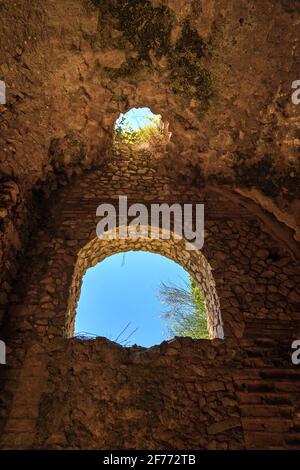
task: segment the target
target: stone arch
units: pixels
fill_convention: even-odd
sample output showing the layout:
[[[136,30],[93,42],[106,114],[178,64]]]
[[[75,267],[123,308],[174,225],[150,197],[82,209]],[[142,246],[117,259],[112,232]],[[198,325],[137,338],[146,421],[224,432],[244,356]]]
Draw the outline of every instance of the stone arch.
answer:
[[[186,249],[184,240],[175,240],[173,231],[169,239],[150,239],[140,238],[136,239],[129,236],[124,239],[119,238],[102,240],[95,238],[86,244],[78,253],[69,294],[68,305],[66,319],[65,335],[69,337],[73,335],[76,313],[77,303],[79,299],[83,275],[90,267],[94,266],[108,257],[120,252],[133,251],[146,251],[162,255],[181,265],[185,270],[190,273],[199,285],[205,297],[205,304],[207,316],[207,324],[210,339],[224,339],[223,323],[220,308],[220,304],[211,267],[207,260],[201,251],[190,251]],[[150,225],[145,228],[150,229]]]
[[[255,320],[266,321],[270,316],[278,321],[284,317],[288,321],[294,317],[294,305],[286,300],[290,294],[296,298],[294,281],[287,288],[281,284],[297,272],[297,263],[288,252],[284,237],[274,224],[269,224],[245,203],[211,187],[199,189],[184,182],[180,182],[172,175],[162,175],[154,160],[141,154],[112,158],[99,168],[85,172],[68,185],[60,189],[49,203],[50,211],[43,227],[35,233],[31,240],[24,271],[20,280],[21,285],[17,300],[10,310],[10,317],[21,331],[31,330],[33,335],[52,337],[62,337],[62,331],[66,332],[66,314],[74,272],[80,251],[96,237],[96,209],[101,202],[116,204],[119,195],[127,195],[129,203],[144,203],[148,208],[151,203],[203,203],[205,207],[205,240],[202,253],[212,268],[222,315],[225,339],[241,340],[248,325]],[[279,253],[277,261],[268,255],[275,251]]]

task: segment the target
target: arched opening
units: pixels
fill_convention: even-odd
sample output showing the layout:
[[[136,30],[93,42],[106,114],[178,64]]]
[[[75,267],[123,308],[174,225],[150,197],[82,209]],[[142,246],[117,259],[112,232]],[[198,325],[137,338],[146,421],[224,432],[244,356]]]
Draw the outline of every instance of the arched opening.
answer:
[[[144,251],[158,254],[172,260],[183,268],[193,279],[203,295],[207,321],[208,338],[211,339],[217,338],[224,339],[223,324],[220,309],[220,305],[211,268],[201,251],[188,251],[183,240],[178,240],[174,238],[174,233],[171,233],[171,238],[165,240],[137,238],[131,238],[129,235],[127,238],[101,239],[95,238],[82,248],[78,254],[77,260],[70,289],[65,331],[66,336],[71,337],[74,335],[75,323],[77,307],[80,296],[83,277],[88,269],[117,253],[121,253],[133,251]],[[158,286],[160,280],[158,276],[157,281]],[[114,295],[118,295],[117,291]]]
[[[208,338],[207,319],[204,298],[196,284],[195,280],[177,263],[161,255],[143,251],[132,251],[125,253],[120,253],[112,255],[88,270],[84,276],[76,315],[74,336],[85,338],[100,336],[104,336],[124,346],[129,346],[136,344],[140,346],[149,347],[177,336],[191,337],[195,339]]]
[[[149,108],[146,107],[142,108],[131,108],[127,113],[121,113],[115,124],[114,137],[114,144],[115,148],[119,148],[123,146],[130,146],[139,149],[149,149],[158,148],[166,145],[170,141],[171,135],[168,122],[163,122],[161,115],[153,113]]]

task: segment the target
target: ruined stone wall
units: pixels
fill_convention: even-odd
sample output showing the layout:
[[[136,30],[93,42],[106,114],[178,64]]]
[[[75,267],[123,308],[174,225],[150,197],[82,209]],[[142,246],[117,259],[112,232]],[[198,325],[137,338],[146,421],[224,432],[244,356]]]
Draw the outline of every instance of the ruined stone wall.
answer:
[[[99,219],[95,216],[98,205],[104,202],[113,204],[117,207],[119,195],[128,195],[128,203],[141,202],[147,205],[160,202],[175,203],[203,203],[205,207],[205,243],[202,251],[215,282],[223,314],[229,315],[226,328],[242,328],[245,317],[268,317],[292,321],[299,307],[299,281],[298,264],[293,253],[275,238],[276,234],[270,236],[260,220],[246,208],[223,197],[215,191],[176,184],[172,176],[160,175],[160,166],[150,152],[141,152],[134,155],[116,156],[99,169],[88,172],[57,193],[50,209],[44,215],[44,220],[32,239],[28,254],[28,265],[20,277],[17,296],[10,309],[19,327],[26,330],[42,322],[37,329],[42,334],[51,333],[43,328],[50,320],[52,334],[62,335],[72,280],[78,256],[84,266],[80,273],[80,278],[89,266],[116,252],[131,249],[147,249],[165,254],[186,267],[200,283],[206,276],[196,251],[188,251],[180,241],[159,241],[136,240],[136,244],[130,238],[124,242],[96,241],[89,245],[96,237],[96,226]],[[88,253],[82,254],[83,248]]]
[[[299,444],[298,426],[299,374],[290,359],[290,344],[299,334],[299,266],[293,251],[253,213],[247,207],[232,201],[211,188],[203,187],[201,191],[191,185],[179,184],[172,174],[162,174],[159,160],[146,151],[134,154],[115,155],[97,170],[88,171],[63,188],[47,203],[42,222],[32,236],[7,313],[6,334],[9,351],[9,366],[3,374],[4,390],[2,397],[2,448],[19,448],[156,448],[291,448]],[[113,253],[130,249],[146,249],[163,254],[180,263],[205,287],[206,275],[211,275],[215,305],[219,305],[225,336],[224,341],[178,340],[149,349],[137,348],[124,348],[102,339],[89,342],[64,337],[71,333],[82,277],[86,269]],[[127,194],[129,202],[205,203],[205,240],[200,259],[196,252],[188,252],[182,243],[174,240],[150,242],[146,240],[100,241],[96,239],[96,207],[103,202],[117,204],[117,196]]]
[[[17,397],[11,418],[8,423],[1,445],[39,448],[140,449],[202,449],[206,448],[235,449],[244,448],[244,440],[233,380],[229,370],[223,370],[224,363],[230,362],[226,346],[215,342],[180,339],[147,349],[141,348],[124,348],[107,340],[99,338],[94,341],[81,341],[77,339],[55,341],[43,348],[38,345],[29,352],[23,369],[22,386],[24,387],[26,380],[31,382],[30,393]],[[25,416],[21,411],[21,404],[27,408]]]
[[[287,339],[292,332],[286,329],[282,335],[282,325],[265,325],[259,324],[244,337],[239,348],[234,347],[230,341],[178,339],[148,349],[135,347],[125,348],[102,338],[89,341],[83,341],[75,338],[67,340],[59,339],[34,343],[28,349],[17,381],[10,380],[10,386],[14,396],[4,430],[1,435],[1,449],[128,449],[299,449],[299,370],[291,366]],[[270,329],[274,333],[270,339]]]
[[[299,250],[299,108],[291,103],[291,83],[299,78],[299,2],[292,0],[129,0],[2,0],[0,4],[0,80],[6,81],[7,101],[0,110],[0,333],[7,343],[7,366],[0,368],[0,447],[5,448],[215,448],[300,448],[299,369],[291,365],[291,341],[300,337],[299,324],[300,299]],[[211,338],[222,325],[225,340],[199,341],[180,339],[149,349],[123,348],[99,337],[89,343],[70,337],[84,270],[113,253],[130,249],[148,249],[176,260],[195,276],[206,294]],[[124,245],[95,239],[96,207],[103,202],[116,203],[117,195],[127,194],[130,203],[205,203],[205,244],[200,254],[189,252],[175,239],[161,243],[127,239]],[[112,154],[113,126],[121,111],[147,106],[170,124],[172,138],[164,153]]]
[[[1,107],[0,137],[0,175],[15,179],[25,192],[47,181],[54,190],[60,180],[104,160],[112,144],[113,125],[120,112],[125,112],[135,106],[148,106],[170,123],[172,134],[167,162],[170,168],[176,168],[178,179],[187,177],[199,182],[212,180],[243,194],[260,204],[295,231],[295,236],[299,241],[299,108],[291,104],[291,83],[298,78],[300,57],[298,36],[299,4],[291,0],[251,0],[175,0],[104,1],[88,0],[2,0],[1,9],[0,40],[1,47],[0,78],[7,84],[7,104]]]

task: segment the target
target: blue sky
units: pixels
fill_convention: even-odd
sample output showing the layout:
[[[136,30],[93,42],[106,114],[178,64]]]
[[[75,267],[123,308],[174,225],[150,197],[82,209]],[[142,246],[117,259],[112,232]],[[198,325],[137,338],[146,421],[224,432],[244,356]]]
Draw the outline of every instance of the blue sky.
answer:
[[[156,296],[161,282],[170,283],[184,286],[188,281],[188,274],[182,267],[170,260],[157,254],[139,251],[122,253],[111,256],[87,271],[84,277],[77,312],[75,327],[75,333],[86,332],[107,337],[114,341],[129,322],[132,322],[118,341],[124,340],[133,330],[138,329],[129,340],[130,344],[136,344],[147,347],[158,344],[167,339],[167,335],[162,333],[166,330],[161,317],[164,307]]]
[[[133,108],[126,113],[122,113],[116,122],[116,124],[118,124],[122,118],[124,115],[132,128],[134,130],[135,130],[149,124],[149,118],[152,118],[157,116],[153,114],[149,108]]]

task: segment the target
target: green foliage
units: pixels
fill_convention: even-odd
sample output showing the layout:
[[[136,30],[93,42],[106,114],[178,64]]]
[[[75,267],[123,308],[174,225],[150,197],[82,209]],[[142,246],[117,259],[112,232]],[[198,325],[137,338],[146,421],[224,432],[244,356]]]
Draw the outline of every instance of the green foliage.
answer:
[[[155,117],[147,118],[150,123],[146,125],[135,130],[131,127],[126,117],[124,115],[116,126],[115,130],[115,134],[114,141],[115,145],[121,144],[130,145],[138,145],[144,143],[148,143],[151,145],[162,144],[164,140],[164,136],[162,130],[162,125],[161,120],[159,116]]]
[[[122,143],[127,145],[131,144],[136,143],[136,133],[130,125],[126,117],[122,116],[121,120],[118,123],[115,128],[115,135],[114,137],[115,143]]]
[[[170,336],[188,336],[197,339],[201,338],[206,339],[209,337],[207,327],[207,319],[204,300],[204,297],[199,287],[191,276],[190,277],[189,284],[185,287],[179,287],[172,285],[161,284],[159,292],[159,297],[163,304],[167,305],[167,310],[162,314],[167,327],[168,332]]]

